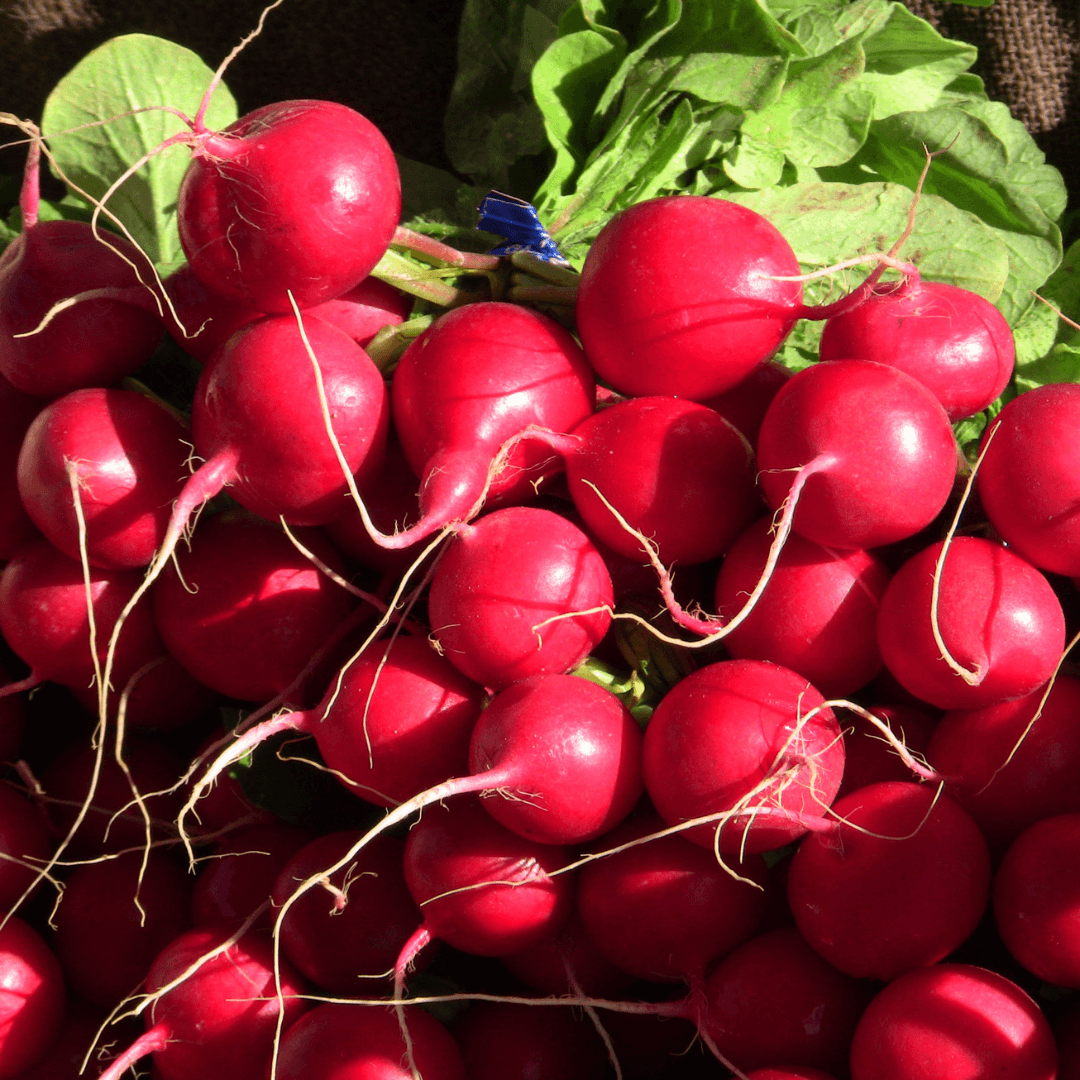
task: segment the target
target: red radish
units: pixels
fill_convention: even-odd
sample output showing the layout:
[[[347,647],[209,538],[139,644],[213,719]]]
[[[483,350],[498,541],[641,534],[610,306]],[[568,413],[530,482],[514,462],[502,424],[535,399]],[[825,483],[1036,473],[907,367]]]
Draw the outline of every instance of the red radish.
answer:
[[[647,397],[621,402],[591,416],[554,444],[564,453],[571,497],[589,529],[616,552],[639,561],[648,557],[640,542],[621,525],[603,499],[612,505],[628,524],[654,542],[663,563],[696,564],[719,556],[764,508],[756,489],[751,448],[735,428],[710,408],[673,397]]]
[[[362,282],[385,252],[400,217],[400,178],[390,145],[371,122],[346,106],[324,101],[298,100],[281,102],[255,109],[219,133],[206,132],[197,116],[194,156],[180,187],[177,215],[181,241],[194,273],[211,289],[267,312],[289,312],[289,289],[302,308],[339,296]]]
[[[149,851],[144,865],[143,852],[128,853],[115,859],[81,865],[70,874],[52,920],[55,927],[54,946],[69,986],[83,998],[108,1009],[138,988],[161,949],[191,926],[189,911],[192,881],[182,868],[158,850]]]
[[[156,623],[170,651],[201,682],[220,693],[242,700],[265,701],[287,688],[315,652],[351,612],[355,603],[352,596],[320,571],[296,549],[279,528],[246,515],[221,515],[198,525],[190,550],[177,555],[179,574],[171,567],[153,584],[153,607]],[[299,529],[297,537],[338,573],[347,573],[342,560],[319,535]]]
[[[65,1007],[64,979],[59,962],[37,932],[19,918],[12,916],[7,919],[0,931],[0,1078],[13,1078],[34,1065],[47,1055],[61,1029]]]
[[[269,901],[277,875],[296,852],[316,838],[308,830],[280,823],[253,825],[230,832],[217,843],[213,856],[207,858],[194,884],[191,897],[192,923],[197,926],[222,925],[237,928],[261,905]],[[269,909],[250,926],[255,929],[269,929],[273,923],[273,914]]]
[[[790,1066],[790,1067],[756,1069],[747,1074],[748,1080],[835,1080],[833,1075],[818,1069],[807,1067]]]
[[[997,973],[969,965],[949,963],[909,972],[894,980],[874,998],[860,1020],[852,1041],[850,1063],[852,1080],[987,1080],[1007,1076],[1011,1080],[1056,1080],[1057,1053],[1050,1027],[1036,1003],[1019,987]]]
[[[707,967],[748,939],[758,930],[766,907],[767,867],[759,855],[721,866],[712,853],[675,835],[669,834],[588,863],[580,870],[577,904],[585,928],[598,949],[622,969],[642,979],[654,981],[689,981],[692,987],[699,986]],[[650,815],[627,822],[601,839],[597,845],[609,850],[659,831],[665,827],[658,817]]]
[[[1044,981],[1056,986],[1080,989],[1080,811],[1044,818],[1023,831],[1009,847],[996,873],[993,888],[993,907],[996,924],[1008,951],[1025,969]]]
[[[943,547],[940,542],[922,550],[897,570],[882,599],[878,614],[878,641],[885,664],[900,683],[920,699],[945,710],[981,708],[1024,696],[1050,680],[1065,647],[1065,624],[1060,603],[1047,579],[1029,563],[998,543],[975,537],[957,537],[951,542],[942,564],[936,616],[942,641],[935,640],[932,605],[935,575]],[[943,654],[941,642],[966,674],[961,675]]]
[[[40,811],[9,784],[0,782],[0,911],[9,912],[38,877],[38,869],[44,867],[52,853],[53,845],[48,821]]]
[[[261,317],[263,313],[241,301],[219,295],[205,286],[195,274],[189,264],[185,263],[162,282],[176,315],[167,309],[164,322],[168,333],[186,353],[203,363],[207,362],[235,331]]]
[[[985,453],[977,478],[977,490],[986,515],[1004,542],[1018,554],[1043,570],[1070,576],[1080,575],[1080,518],[1075,510],[1080,499],[1080,454],[1076,449],[1074,435],[1080,422],[1080,386],[1073,384],[1050,384],[1024,393],[1008,404],[986,430],[983,441]]]
[[[778,392],[764,418],[757,442],[758,467],[765,498],[774,509],[798,493],[792,530],[825,546],[851,549],[880,547],[910,537],[931,523],[944,506],[952,489],[958,466],[958,452],[948,416],[929,390],[902,371],[869,361],[847,360],[816,364],[798,373]]]
[[[16,389],[7,380],[0,377],[0,562],[10,559],[20,547],[38,537],[38,531],[25,509],[19,495],[16,477],[16,467],[25,432],[43,405],[43,401]]]
[[[978,925],[989,900],[990,860],[987,844],[971,816],[946,795],[936,798],[933,788],[908,782],[890,782],[863,787],[833,805],[832,814],[838,819],[832,830],[805,837],[794,856],[788,876],[788,898],[797,926],[810,945],[838,969],[854,976],[889,980],[911,969],[937,963],[964,942]]]
[[[868,984],[837,971],[809,947],[794,928],[781,928],[752,939],[717,964],[706,981],[704,1000],[695,1005],[688,1000],[687,1011],[699,1010],[697,1021],[724,1056],[745,1071],[769,1065],[807,1065],[837,1073],[844,1072],[852,1034],[872,992]]]
[[[289,909],[279,929],[282,952],[306,978],[319,987],[336,992],[374,996],[371,980],[390,972],[399,953],[424,916],[410,898],[403,872],[404,841],[386,834],[375,839],[346,866],[324,879],[322,884],[302,895]],[[326,834],[303,846],[281,869],[273,886],[274,907],[280,909],[298,884],[339,860],[362,835],[358,832],[345,831]]]
[[[792,375],[791,370],[774,361],[759,364],[741,381],[724,393],[706,399],[703,403],[717,412],[738,429],[752,445],[756,443],[762,420],[776,394]]]
[[[611,582],[601,555],[578,527],[551,511],[529,507],[509,507],[486,515],[474,524],[461,526],[442,557],[433,578],[429,602],[429,615],[433,636],[448,659],[466,675],[482,685],[500,688],[535,674],[568,672],[587,656],[604,635],[610,623],[613,600]]]
[[[399,981],[406,967],[424,946],[438,937],[462,951],[481,956],[511,955],[545,938],[565,921],[572,907],[573,880],[569,874],[550,876],[570,861],[562,848],[535,843],[510,832],[484,812],[477,799],[472,797],[429,808],[411,831],[406,845],[405,874],[410,893],[424,913],[424,922],[405,946],[395,966]]]
[[[131,390],[90,388],[74,391],[48,404],[29,427],[18,460],[18,485],[24,505],[43,534],[71,559],[80,559],[79,527],[69,467],[73,470],[85,526],[87,558],[92,565],[110,568],[135,568],[148,565],[164,538],[173,499],[179,494],[191,448],[188,431],[161,403]]]
[[[657,809],[669,826],[713,814],[717,822],[697,826],[683,833],[688,840],[712,848],[718,827],[721,853],[760,852],[783,846],[817,825],[837,792],[843,771],[843,749],[839,725],[830,709],[818,710],[824,699],[804,678],[781,666],[760,661],[730,660],[707,665],[681,681],[661,700],[646,729],[644,752],[645,787]]]
[[[844,719],[845,770],[843,782],[837,795],[839,799],[869,784],[890,781],[909,781],[915,778],[913,773],[894,750],[883,740],[879,729],[859,713],[851,712]],[[909,750],[924,756],[934,731],[934,717],[926,711],[909,706],[897,705],[871,706],[869,711],[884,721]]]
[[[609,960],[590,938],[576,907],[566,921],[553,935],[522,951],[502,958],[503,965],[518,979],[530,987],[548,995],[576,994],[579,990],[587,996],[608,998],[622,994],[635,980],[632,976]]]
[[[443,315],[406,349],[394,373],[391,393],[395,427],[410,468],[421,478],[419,521],[403,533],[379,542],[402,547],[474,512],[500,447],[530,425],[559,433],[566,433],[592,413],[595,399],[595,381],[578,343],[568,331],[540,312],[508,303],[488,302],[465,305]],[[499,475],[493,476],[488,498],[520,503],[534,496],[537,483],[561,470],[561,464],[540,441],[526,440],[515,445]]]
[[[936,770],[948,778],[948,790],[973,816],[996,853],[1001,853],[1022,831],[1040,819],[1061,813],[1080,812],[1080,789],[1075,781],[1080,764],[1080,679],[1059,674],[1047,698],[1045,686],[1013,701],[980,709],[949,712],[941,719],[927,749],[927,757]]]
[[[453,1038],[439,1022],[421,1008],[408,1008],[405,1017],[416,1073],[408,1065],[408,1053],[398,1017],[393,1010],[344,1003],[318,1005],[286,1030],[276,1062],[276,1080],[400,1080],[414,1080],[417,1074],[425,1080],[465,1080],[466,1075],[459,1050]]]
[[[460,1045],[468,1080],[536,1080],[549,1077],[564,1080],[606,1080],[610,1075],[610,1065],[604,1045],[590,1019],[568,1008],[501,1002],[484,1001],[474,1004],[456,1024],[452,1032]]]
[[[410,316],[414,298],[375,277],[367,277],[353,288],[314,307],[310,312],[344,331],[364,349],[383,327],[398,325]]]
[[[236,1080],[265,1080],[278,1024],[279,1004],[275,988],[275,966],[271,946],[251,933],[235,943],[225,946],[231,931],[219,929],[193,929],[173,940],[156,958],[147,977],[146,991],[154,995],[194,967],[195,971],[157,998],[146,1015],[147,1031],[102,1074],[102,1080],[118,1080],[134,1062],[152,1052],[155,1069],[162,1080],[192,1080],[196,1077],[224,1076]],[[306,990],[303,982],[286,961],[280,963],[285,1025],[295,1022],[307,1008],[300,996]]]
[[[800,282],[776,280],[801,274],[794,252],[773,225],[753,211],[726,200],[698,195],[645,200],[616,215],[601,231],[591,247],[582,272],[576,311],[577,324],[588,358],[600,376],[622,393],[635,396],[671,395],[702,401],[733,387],[778,350],[800,314],[802,291]]]
[[[788,537],[764,592],[744,621],[724,638],[729,653],[734,658],[767,660],[799,672],[829,698],[845,697],[866,685],[882,666],[876,631],[877,608],[891,576],[883,559],[867,550],[839,551],[794,534]],[[719,616],[730,620],[740,612],[765,569],[772,544],[771,521],[763,518],[750,526],[736,541],[722,563],[716,583],[715,608]]]
[[[124,1021],[120,1027],[111,1029],[106,1040],[113,1045],[95,1050],[88,1063],[86,1071],[82,1071],[82,1064],[90,1047],[94,1046],[108,1016],[108,1012],[72,996],[68,1001],[61,1030],[50,1046],[48,1053],[35,1066],[18,1074],[18,1080],[93,1080],[106,1068],[116,1046],[115,1040],[123,1042],[138,1035],[139,1025],[132,1019]]]
[[[945,283],[921,281],[916,286],[878,285],[865,303],[826,322],[820,342],[820,360],[827,361],[855,358],[885,363],[906,372],[931,390],[954,422],[982,411],[1000,396],[1012,375],[1015,349],[1011,330],[1005,318],[988,300],[966,289]]]
[[[95,678],[94,655],[91,651],[86,587],[80,563],[61,553],[45,540],[36,540],[19,550],[0,574],[0,632],[12,649],[32,670],[21,683],[9,684],[8,693],[15,687],[28,687],[47,680],[70,686],[90,686]],[[89,588],[96,627],[97,662],[104,667],[110,635],[120,614],[139,586],[143,576],[138,570],[91,568]],[[122,688],[135,672],[165,652],[155,628],[148,603],[137,604],[123,626],[114,660],[112,686]]]
[[[205,793],[198,805],[199,832],[210,834],[235,827],[239,824],[252,826],[277,823],[277,818],[267,810],[255,807],[245,794],[238,780],[227,772],[220,775],[215,786]],[[218,728],[199,745],[194,756],[200,757],[208,752],[213,744],[219,741],[227,734],[224,729]]]

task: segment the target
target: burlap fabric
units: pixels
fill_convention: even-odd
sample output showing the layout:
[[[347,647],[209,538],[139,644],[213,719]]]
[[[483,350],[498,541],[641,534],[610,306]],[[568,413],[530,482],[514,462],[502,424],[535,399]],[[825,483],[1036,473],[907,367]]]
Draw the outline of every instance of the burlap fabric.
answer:
[[[296,97],[329,98],[357,108],[382,128],[398,152],[446,168],[440,120],[454,72],[454,40],[463,0],[358,0],[330,5],[323,0],[290,0],[270,18],[262,40],[236,61],[227,78],[243,112],[268,101]],[[89,50],[113,35],[134,32],[159,34],[190,47],[213,67],[256,22],[264,0],[0,0],[0,109],[37,119],[49,88]],[[1080,20],[1079,0],[996,0],[990,8],[974,8],[932,0],[907,0],[911,8],[946,34],[979,46],[978,68],[992,96],[1006,102],[1064,174],[1071,193],[1080,190],[1077,159]],[[0,158],[0,169],[11,172],[20,168],[17,158]]]

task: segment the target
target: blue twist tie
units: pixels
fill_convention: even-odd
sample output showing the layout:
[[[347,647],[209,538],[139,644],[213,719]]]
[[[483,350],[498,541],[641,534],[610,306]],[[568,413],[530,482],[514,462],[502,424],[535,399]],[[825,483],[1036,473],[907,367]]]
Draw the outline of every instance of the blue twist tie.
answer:
[[[526,201],[493,190],[485,196],[478,210],[480,216],[477,228],[505,238],[506,242],[492,249],[487,253],[498,256],[509,255],[519,251],[528,251],[543,260],[565,266],[570,266],[540,221],[535,207]]]

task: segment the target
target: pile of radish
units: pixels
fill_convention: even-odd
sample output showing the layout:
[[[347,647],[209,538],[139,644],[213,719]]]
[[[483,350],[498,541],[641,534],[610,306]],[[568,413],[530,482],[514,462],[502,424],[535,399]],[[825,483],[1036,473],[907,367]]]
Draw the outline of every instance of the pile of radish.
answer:
[[[1008,403],[987,428],[977,463],[958,446],[953,425],[995,403],[1013,375],[1013,334],[990,302],[885,256],[858,289],[823,308],[805,303],[798,259],[774,225],[734,201],[691,195],[648,199],[620,213],[601,231],[582,269],[573,310],[480,295],[441,314],[388,366],[365,351],[377,333],[431,307],[370,276],[391,243],[405,245],[396,159],[375,126],[343,105],[300,100],[264,106],[217,133],[195,115],[177,212],[187,264],[161,283],[138,250],[97,223],[38,220],[38,139],[32,135],[22,199],[22,233],[0,256],[0,758],[10,766],[0,790],[0,1080],[86,1076],[251,1080],[476,1080],[737,1077],[747,1080],[1076,1080],[1080,1063],[1080,682],[1064,669],[1080,578],[1080,386],[1051,384]],[[346,810],[323,828],[256,793],[269,739],[279,758],[301,758]],[[139,373],[183,354],[202,371],[183,409],[149,391]],[[819,361],[794,374],[771,361],[799,319],[827,319]]]

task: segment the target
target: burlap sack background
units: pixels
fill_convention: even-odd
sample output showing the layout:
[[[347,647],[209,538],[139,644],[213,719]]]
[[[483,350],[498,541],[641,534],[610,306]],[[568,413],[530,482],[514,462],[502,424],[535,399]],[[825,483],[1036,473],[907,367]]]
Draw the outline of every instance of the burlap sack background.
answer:
[[[236,61],[227,78],[243,112],[270,101],[298,97],[328,98],[350,104],[378,124],[399,153],[446,168],[440,120],[454,73],[454,43],[463,0],[353,0],[331,4],[323,0],[288,0],[270,16],[263,38]],[[255,24],[264,0],[0,0],[0,110],[38,119],[47,92],[87,51],[114,35],[135,32],[156,33],[193,49],[213,68]],[[1006,102],[1065,176],[1070,192],[1080,191],[1078,156],[1080,4],[1077,0],[997,0],[987,9],[931,0],[906,0],[911,8],[946,34],[976,45],[981,50],[977,67],[992,96]],[[0,154],[0,171],[18,171],[20,158]]]

